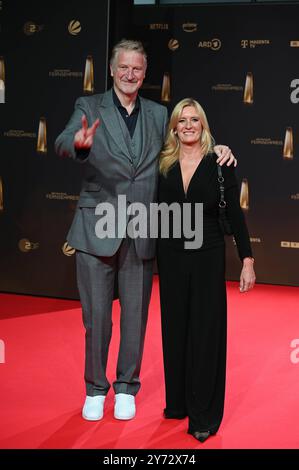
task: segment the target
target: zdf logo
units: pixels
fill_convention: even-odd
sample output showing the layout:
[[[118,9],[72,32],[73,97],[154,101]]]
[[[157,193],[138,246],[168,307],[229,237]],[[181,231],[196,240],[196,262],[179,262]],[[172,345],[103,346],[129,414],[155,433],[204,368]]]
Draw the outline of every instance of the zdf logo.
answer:
[[[290,99],[293,104],[295,104],[299,103],[299,79],[293,79],[290,85],[290,87],[294,90],[291,92]]]

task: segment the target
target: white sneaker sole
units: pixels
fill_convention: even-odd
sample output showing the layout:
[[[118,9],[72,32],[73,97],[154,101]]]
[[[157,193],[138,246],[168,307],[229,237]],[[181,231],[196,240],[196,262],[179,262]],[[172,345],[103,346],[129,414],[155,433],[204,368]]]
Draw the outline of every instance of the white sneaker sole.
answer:
[[[120,416],[116,414],[114,414],[114,418],[118,420],[130,420],[135,418],[135,414],[131,416],[128,417]]]
[[[82,418],[89,421],[98,421],[102,419],[103,417],[103,415],[99,417],[95,417],[95,418],[88,417],[82,413]]]

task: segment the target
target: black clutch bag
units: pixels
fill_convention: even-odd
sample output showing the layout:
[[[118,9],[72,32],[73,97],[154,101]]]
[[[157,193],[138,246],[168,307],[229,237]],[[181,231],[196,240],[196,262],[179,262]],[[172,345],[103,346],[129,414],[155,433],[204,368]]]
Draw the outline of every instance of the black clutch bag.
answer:
[[[233,235],[233,231],[229,220],[227,215],[226,206],[226,202],[224,198],[224,193],[225,189],[224,184],[224,178],[222,174],[221,166],[219,164],[217,165],[218,177],[219,187],[220,191],[219,212],[219,218],[218,216],[219,223],[221,230],[224,235]]]

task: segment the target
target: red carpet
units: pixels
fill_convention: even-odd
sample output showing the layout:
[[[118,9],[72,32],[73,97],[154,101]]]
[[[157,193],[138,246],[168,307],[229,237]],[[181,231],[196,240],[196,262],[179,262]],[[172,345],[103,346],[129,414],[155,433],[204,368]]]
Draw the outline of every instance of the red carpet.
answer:
[[[294,351],[292,360],[291,341],[299,337],[299,288],[259,285],[249,294],[239,294],[236,283],[228,283],[228,358],[226,403],[224,419],[218,434],[201,445],[186,433],[187,421],[167,420],[163,419],[164,394],[160,329],[158,282],[155,278],[147,332],[142,372],[142,387],[137,397],[137,415],[134,421],[123,422],[113,419],[113,394],[111,389],[106,401],[106,412],[103,420],[95,423],[84,421],[81,417],[81,407],[84,399],[83,370],[84,333],[79,302],[2,294],[0,298],[0,339],[5,343],[5,363],[0,363],[0,417],[0,448],[24,448],[42,449],[65,448],[74,449],[99,448],[116,449],[127,448],[166,449],[205,448],[209,449],[299,448],[299,364],[296,360],[299,355]],[[109,378],[114,379],[119,337],[118,330],[119,306],[115,302],[114,311],[114,331],[108,366]]]

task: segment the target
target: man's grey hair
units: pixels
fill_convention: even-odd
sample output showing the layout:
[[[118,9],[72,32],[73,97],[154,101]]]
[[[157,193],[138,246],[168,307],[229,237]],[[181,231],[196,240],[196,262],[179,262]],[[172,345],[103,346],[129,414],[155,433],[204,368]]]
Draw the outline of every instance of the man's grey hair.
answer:
[[[145,66],[146,68],[147,62],[147,55],[141,42],[142,41],[133,40],[123,39],[117,43],[113,48],[111,56],[110,63],[111,67],[114,68],[115,62],[120,51],[122,50],[129,51],[133,51],[142,54],[144,58]]]

